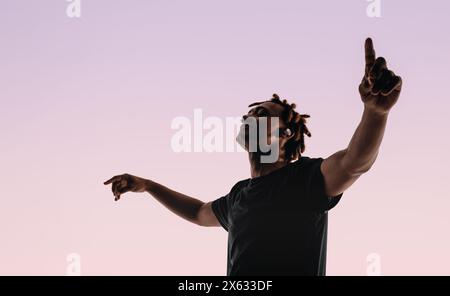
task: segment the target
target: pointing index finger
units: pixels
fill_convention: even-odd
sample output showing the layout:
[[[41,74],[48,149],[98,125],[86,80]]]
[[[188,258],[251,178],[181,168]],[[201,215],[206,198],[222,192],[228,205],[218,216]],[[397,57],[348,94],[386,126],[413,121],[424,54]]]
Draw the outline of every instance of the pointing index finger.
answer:
[[[365,70],[367,75],[368,73],[374,64],[375,62],[375,58],[376,56],[375,51],[373,46],[373,42],[371,38],[367,38],[365,42],[365,58],[366,66]]]
[[[104,185],[107,185],[117,180],[120,176],[115,176],[110,179],[104,182]]]

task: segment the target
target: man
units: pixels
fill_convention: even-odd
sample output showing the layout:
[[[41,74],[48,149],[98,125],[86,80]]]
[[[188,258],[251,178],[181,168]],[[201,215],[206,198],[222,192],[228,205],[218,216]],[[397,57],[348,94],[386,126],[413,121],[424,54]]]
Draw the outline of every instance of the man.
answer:
[[[262,119],[273,118],[278,119],[278,127],[268,127],[266,138],[267,142],[273,143],[275,134],[278,156],[275,162],[263,162],[261,156],[268,154],[258,149],[254,151],[249,149],[249,136],[248,129],[242,127],[237,139],[247,150],[249,155],[251,178],[237,182],[227,195],[207,203],[174,191],[155,182],[127,174],[115,176],[103,184],[111,184],[116,202],[124,192],[148,192],[170,210],[179,216],[189,221],[202,226],[221,226],[228,231],[228,275],[325,275],[327,226],[327,212],[338,203],[344,191],[348,188],[363,174],[369,170],[375,161],[383,136],[389,112],[398,99],[401,91],[402,79],[387,69],[385,58],[380,57],[376,59],[372,41],[369,37],[365,44],[365,56],[366,60],[365,73],[359,88],[364,107],[362,118],[347,148],[337,152],[327,158],[310,158],[301,156],[305,148],[304,135],[311,136],[306,126],[306,119],[310,116],[294,112],[295,104],[289,104],[275,95],[271,100],[250,105],[252,109],[242,119],[253,119],[259,124]],[[262,133],[258,133],[258,137],[262,137]]]

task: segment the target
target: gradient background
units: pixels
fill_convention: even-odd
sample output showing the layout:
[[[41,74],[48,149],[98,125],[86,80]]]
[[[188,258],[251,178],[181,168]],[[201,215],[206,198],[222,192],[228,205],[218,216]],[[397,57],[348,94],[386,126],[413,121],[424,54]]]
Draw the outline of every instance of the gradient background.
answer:
[[[330,212],[327,275],[366,275],[367,255],[374,252],[381,256],[381,271],[383,275],[450,274],[449,159],[445,156],[450,147],[448,132],[450,126],[448,93],[450,60],[449,1],[382,0],[382,18],[369,18],[366,14],[367,1],[362,0],[338,1],[136,0],[82,0],[82,17],[71,19],[66,14],[67,1],[61,0],[31,1],[1,0],[0,5],[0,101],[0,182],[1,187],[0,226],[0,275],[65,275],[66,256],[73,251],[81,255],[82,275],[225,275],[227,234],[222,228],[204,228],[182,221],[146,194],[126,194],[120,202],[114,202],[110,189],[101,183],[113,175],[126,172],[152,179],[174,189],[206,201],[215,199],[226,193],[236,181],[250,176],[245,153],[174,153],[169,145],[172,136],[171,121],[178,116],[193,118],[193,108],[202,108],[204,116],[241,116],[252,101],[268,98],[275,92],[297,103],[299,112],[312,114],[308,124],[314,137],[307,139],[307,157],[326,157],[347,145],[360,119],[363,106],[356,90],[364,71],[363,41],[368,36],[373,37],[377,54],[387,57],[388,65],[404,79],[403,94],[391,114],[379,158],[372,170],[347,191],[338,207]]]

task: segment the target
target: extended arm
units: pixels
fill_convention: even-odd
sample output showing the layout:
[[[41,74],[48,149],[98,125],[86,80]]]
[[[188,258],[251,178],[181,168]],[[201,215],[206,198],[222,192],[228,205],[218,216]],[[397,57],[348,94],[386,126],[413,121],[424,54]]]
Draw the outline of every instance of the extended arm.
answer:
[[[365,48],[366,56],[366,68],[364,77],[360,85],[359,89],[362,100],[364,104],[364,110],[361,121],[354,134],[347,148],[336,153],[325,159],[322,163],[321,170],[325,180],[325,189],[328,196],[335,196],[343,192],[349,187],[364,173],[368,171],[376,160],[383,137],[388,117],[389,111],[397,101],[401,92],[402,80],[391,71],[387,69],[385,58],[380,57],[375,60],[375,52],[373,48],[372,40],[370,38],[366,40]]]
[[[112,184],[112,190],[116,201],[120,199],[121,195],[129,191],[134,192],[147,192],[151,195],[168,209],[183,219],[201,226],[221,226],[211,208],[211,202],[206,203],[194,198],[175,191],[153,181],[134,176],[127,174],[116,176],[105,182],[104,185]]]

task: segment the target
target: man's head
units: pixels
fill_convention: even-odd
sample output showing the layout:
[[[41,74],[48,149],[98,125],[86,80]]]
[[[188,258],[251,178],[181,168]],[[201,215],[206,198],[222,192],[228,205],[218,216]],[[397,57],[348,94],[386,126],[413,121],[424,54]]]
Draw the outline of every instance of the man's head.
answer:
[[[285,99],[281,100],[277,94],[274,94],[272,98],[267,101],[257,102],[249,105],[250,110],[247,114],[243,116],[243,122],[237,140],[249,152],[249,122],[255,121],[257,126],[257,134],[258,144],[261,136],[269,146],[274,141],[278,141],[279,152],[279,156],[282,160],[291,161],[296,159],[305,151],[304,135],[311,136],[311,134],[306,126],[306,119],[310,116],[306,114],[300,114],[295,111],[296,104],[289,104]],[[267,131],[265,135],[260,133],[259,127],[262,123],[266,123]],[[256,153],[265,154],[260,151],[259,144]],[[273,124],[273,119],[278,119],[278,124]]]

